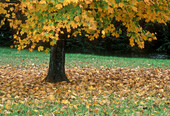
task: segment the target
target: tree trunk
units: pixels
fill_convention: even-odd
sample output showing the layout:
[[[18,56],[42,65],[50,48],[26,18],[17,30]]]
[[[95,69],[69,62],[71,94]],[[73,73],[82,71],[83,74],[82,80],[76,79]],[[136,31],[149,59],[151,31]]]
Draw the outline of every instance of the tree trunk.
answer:
[[[58,82],[65,81],[69,82],[69,81],[66,76],[65,71],[65,47],[64,49],[65,43],[65,39],[61,39],[63,40],[58,40],[56,44],[57,45],[55,45],[51,47],[50,58],[48,73],[47,78],[46,76],[45,81],[50,82],[55,82],[53,83]]]

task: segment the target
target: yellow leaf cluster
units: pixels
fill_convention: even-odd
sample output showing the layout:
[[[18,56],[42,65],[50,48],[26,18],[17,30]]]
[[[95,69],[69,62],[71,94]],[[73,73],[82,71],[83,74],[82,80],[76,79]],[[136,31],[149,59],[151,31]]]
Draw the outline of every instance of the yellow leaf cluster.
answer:
[[[44,49],[44,47],[43,46],[39,46],[38,49],[38,51],[43,51]]]
[[[169,21],[169,15],[168,2],[165,0],[160,0],[156,1],[152,0],[135,0],[121,1],[118,3],[114,0],[105,0],[100,3],[104,3],[103,5],[99,4],[100,2],[92,0],[67,0],[59,1],[57,4],[53,1],[43,0],[37,1],[39,0],[31,1],[27,0],[26,2],[21,2],[20,6],[14,3],[15,7],[11,7],[8,11],[4,8],[10,4],[4,4],[0,3],[0,14],[4,14],[5,17],[1,20],[0,25],[3,25],[6,18],[10,23],[10,27],[17,29],[16,38],[15,44],[18,44],[19,50],[24,48],[33,42],[34,46],[29,50],[31,51],[35,48],[36,44],[41,41],[46,42],[50,42],[50,39],[54,39],[58,40],[60,34],[65,34],[67,33],[68,37],[80,35],[82,30],[86,32],[86,36],[91,40],[94,40],[94,38],[98,38],[101,32],[103,38],[106,36],[111,35],[116,37],[120,36],[114,25],[113,20],[114,19],[118,22],[122,23],[126,28],[127,36],[130,37],[130,45],[134,46],[136,42],[140,48],[144,48],[144,41],[156,40],[155,35],[150,36],[150,34],[145,34],[143,29],[139,24],[139,20],[143,19],[147,22],[153,22],[157,21],[158,23],[162,23],[166,24],[167,21]],[[27,19],[24,21],[18,20],[15,14],[20,10]],[[26,39],[22,40],[20,36],[24,36],[22,35],[27,34]],[[37,50],[42,52],[43,48],[41,47]],[[66,31],[61,31],[61,28],[66,29]],[[56,43],[51,42],[51,45],[54,45]],[[72,32],[72,28],[74,32]],[[134,37],[130,36],[134,35]]]

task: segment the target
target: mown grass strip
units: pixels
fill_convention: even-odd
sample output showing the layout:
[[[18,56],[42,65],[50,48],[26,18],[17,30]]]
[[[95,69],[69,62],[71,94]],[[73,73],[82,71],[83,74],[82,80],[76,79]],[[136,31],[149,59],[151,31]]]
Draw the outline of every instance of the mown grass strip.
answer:
[[[8,115],[53,115],[53,114],[58,116],[62,115],[102,115],[100,116],[107,115],[111,116],[116,115],[121,115],[119,116],[126,115],[143,115],[141,116],[148,115],[159,115],[168,116],[168,104],[161,102],[163,103],[157,103],[154,101],[150,100],[149,99],[147,103],[143,104],[141,104],[142,100],[137,100],[138,102],[137,104],[136,101],[135,101],[129,98],[127,98],[123,100],[121,99],[113,99],[115,100],[110,99],[107,103],[101,104],[100,103],[94,104],[91,102],[89,106],[85,103],[92,101],[88,98],[86,102],[83,102],[81,99],[77,100],[76,99],[74,103],[65,104],[67,103],[60,103],[49,101],[45,101],[45,102],[40,100],[40,101],[35,100],[35,101],[24,102],[20,102],[16,103],[17,102],[2,104],[0,104],[0,114],[3,115],[7,114]]]
[[[69,67],[75,67],[73,66],[80,67],[101,67],[101,66],[113,68],[119,67],[132,68],[170,68],[170,60],[168,59],[158,59],[140,58],[134,58],[124,57],[106,56],[93,55],[83,54],[67,54],[66,52],[66,66]],[[1,53],[0,60],[0,65],[14,65],[36,66],[34,65],[41,66],[48,66],[50,54],[45,55],[43,52],[34,51],[31,53],[27,51],[29,50],[22,50],[19,52],[15,49],[6,48],[0,47],[0,55]]]

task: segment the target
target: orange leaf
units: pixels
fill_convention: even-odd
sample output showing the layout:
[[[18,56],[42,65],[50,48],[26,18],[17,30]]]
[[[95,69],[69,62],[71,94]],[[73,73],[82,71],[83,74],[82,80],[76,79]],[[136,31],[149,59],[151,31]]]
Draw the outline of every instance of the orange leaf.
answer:
[[[50,95],[48,98],[53,101],[55,100],[55,96],[54,95]]]
[[[9,110],[11,107],[11,105],[10,107],[7,103],[5,108]]]
[[[81,21],[79,20],[81,19],[77,16],[73,19],[77,22]]]
[[[10,14],[6,14],[6,17],[9,18],[10,16]]]
[[[59,9],[63,8],[63,5],[62,4],[58,4],[55,6],[58,10]]]
[[[137,7],[133,6],[132,9],[133,11],[137,12],[137,10],[138,12]]]
[[[44,47],[43,46],[39,46],[38,49],[38,51],[43,51],[44,49]]]

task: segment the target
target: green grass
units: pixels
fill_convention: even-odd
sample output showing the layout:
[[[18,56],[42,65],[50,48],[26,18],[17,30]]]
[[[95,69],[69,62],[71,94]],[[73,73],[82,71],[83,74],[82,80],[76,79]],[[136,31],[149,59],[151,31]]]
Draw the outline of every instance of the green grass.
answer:
[[[10,104],[0,104],[0,110],[6,112],[4,113],[0,113],[0,115],[4,115],[5,114],[22,116],[29,115],[29,116],[36,115],[47,115],[52,116],[53,113],[56,116],[72,116],[76,115],[87,116],[111,116],[115,115],[122,116],[133,116],[131,115],[138,116],[152,116],[150,115],[159,116],[168,116],[168,104],[164,102],[155,103],[155,101],[146,99],[146,101],[140,100],[132,100],[129,98],[125,98],[127,99],[108,99],[110,100],[104,103],[99,103],[93,104],[93,101],[89,99],[85,102],[84,102],[80,99],[75,99],[74,102],[66,103],[57,102],[36,100],[32,101],[33,102],[20,101]],[[89,107],[88,108],[86,102],[90,103]]]
[[[100,67],[100,66],[116,68],[117,67],[136,68],[136,67],[143,68],[170,68],[170,60],[168,59],[158,59],[140,58],[132,58],[122,57],[104,56],[93,55],[81,54],[67,54],[66,52],[66,66],[69,67],[74,67],[72,66],[81,67]],[[33,65],[42,66],[48,66],[50,54],[45,55],[43,52],[34,51],[31,53],[27,51],[29,50],[22,50],[19,52],[18,53],[16,49],[6,48],[0,47],[0,65],[14,65],[12,66],[20,65],[29,66]]]
[[[140,115],[141,116],[153,115],[158,116],[168,116],[169,112],[169,101],[163,101],[159,100],[156,96],[152,97],[147,96],[147,97],[136,96],[135,98],[131,99],[130,96],[121,98],[118,96],[114,97],[116,94],[108,95],[105,99],[103,93],[96,99],[97,103],[94,103],[93,96],[87,95],[88,98],[84,100],[79,97],[73,100],[69,101],[71,103],[61,103],[62,99],[58,100],[59,99],[57,96],[55,101],[43,101],[43,97],[41,100],[35,99],[29,99],[25,98],[20,100],[14,98],[10,99],[10,100],[2,96],[4,94],[0,91],[0,98],[3,98],[3,100],[0,100],[0,115],[5,115],[9,116],[13,115],[20,116],[31,115],[29,116],[36,115],[46,115],[53,116],[51,115],[62,116],[66,116],[70,115],[71,116],[78,115],[85,116],[83,115],[92,116],[111,116],[115,115],[122,116],[126,115],[129,116],[133,115],[136,116]],[[86,54],[66,54],[66,67],[72,67],[76,66],[77,67],[102,67],[100,66],[116,68],[118,67],[133,68],[139,67],[140,68],[170,68],[170,60],[166,59],[159,59],[137,58],[116,57],[108,56],[88,55]],[[18,53],[16,49],[4,48],[0,47],[0,65],[11,66],[9,65],[18,66],[30,66],[43,67],[43,66],[47,67],[48,65],[50,55],[48,54],[46,55],[42,52],[33,51],[31,54],[28,50],[23,50]],[[87,103],[89,103],[89,108],[87,107]]]
[[[19,52],[18,53],[17,49],[5,48],[0,47],[0,55],[1,53],[0,60],[0,65],[14,65],[12,66],[21,65],[34,65],[34,64],[38,65],[43,64],[48,64],[49,60],[48,62],[49,59],[49,55],[50,54],[46,55],[41,52],[36,51],[32,52],[32,53],[27,50],[22,50]]]

